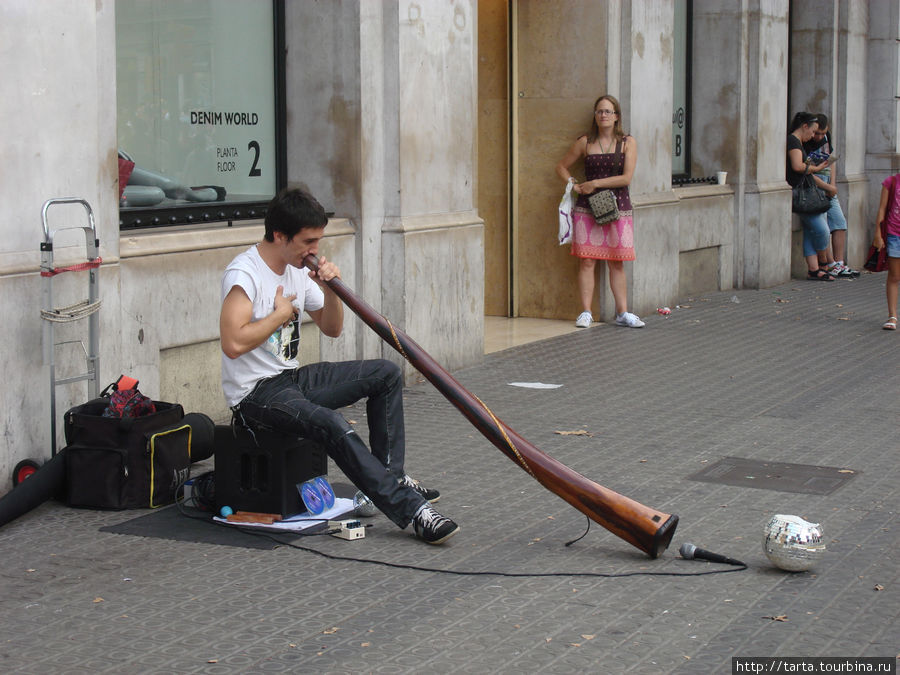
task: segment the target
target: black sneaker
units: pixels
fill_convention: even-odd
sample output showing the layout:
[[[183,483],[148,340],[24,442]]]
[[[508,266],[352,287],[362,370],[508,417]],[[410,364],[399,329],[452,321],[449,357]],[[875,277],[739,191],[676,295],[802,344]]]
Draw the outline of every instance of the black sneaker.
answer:
[[[427,543],[436,545],[444,542],[459,531],[459,526],[453,521],[443,516],[426,503],[418,511],[413,519],[414,533],[421,539]]]
[[[410,488],[417,492],[423,499],[430,503],[436,503],[440,498],[440,492],[434,489],[427,488],[423,486],[416,480],[407,475],[397,481],[402,485]]]

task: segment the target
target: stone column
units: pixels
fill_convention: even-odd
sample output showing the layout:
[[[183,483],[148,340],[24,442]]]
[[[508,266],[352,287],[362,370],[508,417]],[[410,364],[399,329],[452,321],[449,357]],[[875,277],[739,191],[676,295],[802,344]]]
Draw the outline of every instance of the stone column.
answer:
[[[626,265],[629,287],[629,310],[643,315],[653,310],[655,303],[668,304],[674,301],[678,286],[678,201],[671,188],[671,135],[674,11],[671,3],[626,2],[610,5],[610,28],[621,35],[609,42],[620,45],[618,53],[609,59],[612,70],[618,62],[618,73],[611,73],[610,83],[619,82],[617,97],[622,105],[624,127],[637,141],[638,161],[630,189],[634,209],[636,262]],[[603,318],[610,319],[614,314],[614,303],[608,294]],[[661,297],[659,289],[670,289],[669,297]]]
[[[362,286],[366,291],[366,297],[374,299],[373,305],[380,310],[382,298],[382,271],[385,259],[383,252],[383,230],[398,219],[400,196],[398,143],[399,139],[399,57],[397,4],[389,2],[362,2],[360,6],[360,159],[359,249],[361,256]],[[381,355],[385,346],[375,332],[365,329],[359,338],[365,356]]]
[[[771,0],[750,0],[740,18],[739,34],[742,46],[741,101],[735,143],[740,159],[738,170],[740,180],[735,221],[740,224],[736,232],[735,257],[736,287],[763,288],[787,281],[790,276],[790,252],[791,192],[785,180],[786,144],[788,4]]]
[[[388,175],[397,170],[396,194],[389,196],[382,241],[382,288],[385,313],[448,369],[476,362],[483,356],[483,281],[484,277],[483,224],[475,209],[477,91],[476,34],[477,13],[474,1],[449,3],[424,2],[412,0],[385,0],[384,18],[398,22],[397,61],[384,60],[385,82],[397,81],[397,144],[389,149]],[[393,29],[386,24],[384,34]]]
[[[327,208],[352,220],[357,229],[356,258],[342,263],[344,278],[365,300],[411,336],[447,367],[467,365],[481,358],[483,351],[483,225],[474,207],[477,80],[474,2],[441,3],[406,0],[366,1],[340,0],[328,3],[288,3],[286,8],[288,55],[288,130],[289,182],[306,182]],[[353,346],[355,356],[385,356],[401,362],[402,358],[353,318],[345,322],[345,335],[340,342]],[[332,356],[334,348],[323,344],[323,356]]]
[[[289,185],[305,184],[326,209],[335,213],[336,218],[346,218],[358,228],[355,245],[338,247],[326,237],[319,252],[338,263],[344,281],[376,309],[380,306],[380,287],[366,285],[364,248],[361,244],[366,238],[359,233],[360,221],[362,168],[361,111],[361,32],[360,12],[370,3],[360,3],[356,0],[336,0],[326,3],[287,2],[285,6],[286,35],[287,163]],[[364,355],[365,329],[348,313],[340,340],[320,338],[321,358],[331,360],[358,358]]]
[[[869,217],[869,189],[870,181],[866,171],[866,127],[868,91],[866,77],[868,66],[867,34],[869,26],[869,3],[840,2],[838,17],[838,50],[837,79],[833,128],[837,139],[843,139],[838,150],[842,158],[835,166],[838,173],[839,196],[848,222],[847,249],[846,260],[854,268],[862,267],[872,235],[869,225],[874,221],[874,215]],[[895,51],[897,41],[893,41]]]
[[[747,118],[742,112],[747,104],[747,68],[746,63],[747,37],[746,24],[741,5],[736,3],[722,3],[717,0],[694,0],[693,9],[691,68],[691,176],[711,176],[721,169],[727,172],[727,182],[734,192],[726,217],[723,209],[722,233],[717,257],[719,284],[721,289],[739,286],[743,280],[743,234],[745,167],[749,153],[755,152],[755,147],[747,142]],[[703,228],[708,230],[711,224],[707,221]]]
[[[707,176],[720,167],[728,172],[728,184],[734,186],[733,245],[729,247],[733,263],[720,265],[721,271],[731,270],[733,287],[756,288],[772,285],[788,279],[790,268],[790,195],[785,178],[785,154],[787,81],[787,4],[778,2],[752,1],[744,4],[722,3],[715,0],[695,0],[693,7],[692,96],[692,168]]]
[[[869,177],[867,223],[874,223],[880,198],[882,180],[900,170],[900,137],[897,132],[900,121],[898,91],[900,48],[898,44],[898,25],[900,21],[900,6],[894,1],[879,0],[868,5],[868,34],[865,101],[867,106],[866,149],[865,167]],[[870,224],[870,241],[875,228]]]
[[[44,290],[52,283],[52,308],[65,306],[88,298],[86,271],[43,278],[39,274],[42,238],[41,209],[47,198],[80,197],[92,206],[103,265],[98,273],[100,296],[100,388],[128,367],[123,352],[122,314],[117,291],[119,284],[119,251],[116,128],[115,4],[111,3],[9,1],[0,8],[0,71],[0,117],[3,121],[3,177],[0,183],[3,218],[0,228],[0,312],[6,318],[3,329],[3,387],[0,393],[0,405],[6,417],[3,446],[0,450],[0,474],[9,477],[16,462],[27,457],[43,460],[50,455],[49,415],[51,390],[42,345],[44,323],[38,310],[46,308]],[[54,325],[56,380],[85,370],[84,351],[79,342],[87,342],[89,323],[85,320]],[[54,265],[61,266],[84,261],[87,252],[83,232],[71,230],[54,237]],[[57,448],[64,446],[61,418],[67,408],[85,400],[88,392],[84,381],[55,387]],[[81,205],[55,205],[47,215],[50,230],[87,225],[87,216]],[[155,372],[139,373],[142,389],[153,391]]]

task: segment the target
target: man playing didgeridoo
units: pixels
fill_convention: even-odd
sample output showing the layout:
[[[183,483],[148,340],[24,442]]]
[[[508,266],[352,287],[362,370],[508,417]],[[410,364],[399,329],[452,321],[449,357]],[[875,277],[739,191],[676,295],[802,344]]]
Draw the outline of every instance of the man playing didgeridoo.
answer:
[[[287,189],[278,194],[267,207],[264,240],[234,258],[223,275],[220,324],[223,386],[228,405],[250,423],[317,440],[340,469],[391,520],[403,529],[412,522],[416,535],[429,544],[441,544],[460,529],[456,523],[440,514],[430,505],[439,499],[439,491],[425,488],[405,474],[404,467],[405,443],[401,369],[388,360],[366,360],[337,363],[320,362],[300,367],[297,360],[301,312],[306,311],[325,336],[338,337],[343,327],[343,303],[324,282],[340,276],[338,266],[321,256],[317,273],[305,270],[302,262],[307,254],[316,254],[328,220],[322,207],[305,189]],[[337,409],[354,403],[366,396],[371,452]]]

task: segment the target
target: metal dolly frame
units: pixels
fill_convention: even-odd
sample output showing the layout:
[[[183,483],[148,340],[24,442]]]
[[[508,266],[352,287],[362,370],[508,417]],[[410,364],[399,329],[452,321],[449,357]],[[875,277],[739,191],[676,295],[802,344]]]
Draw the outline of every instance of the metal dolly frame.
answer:
[[[43,280],[41,317],[43,321],[42,332],[43,363],[49,368],[50,405],[51,458],[57,454],[56,419],[56,388],[60,385],[87,380],[89,399],[97,398],[99,389],[99,311],[100,307],[98,270],[102,262],[100,255],[93,210],[86,200],[73,197],[48,199],[43,205],[41,215],[43,234],[43,240],[40,246],[41,255],[40,274]],[[58,274],[74,271],[88,271],[88,298],[73,305],[57,308],[53,307],[53,278]],[[56,267],[54,263],[54,238],[60,231],[81,229],[85,234],[86,261],[63,267]],[[86,371],[68,377],[56,379],[55,351],[57,346],[79,342],[85,351]],[[73,225],[51,229],[48,222],[48,214],[52,207],[65,204],[80,204],[86,212],[87,225]],[[72,340],[55,343],[55,324],[88,319],[88,345],[85,349],[83,340]],[[15,467],[13,474],[13,484],[17,484],[36,471],[39,465],[32,460],[24,460]]]

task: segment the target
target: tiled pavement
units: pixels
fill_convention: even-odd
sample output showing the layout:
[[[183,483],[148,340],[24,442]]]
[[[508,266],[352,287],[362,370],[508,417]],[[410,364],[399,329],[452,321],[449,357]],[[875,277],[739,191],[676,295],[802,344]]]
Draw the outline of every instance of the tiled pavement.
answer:
[[[682,301],[669,317],[649,316],[642,331],[606,325],[488,355],[482,364],[453,373],[461,383],[532,444],[598,483],[681,519],[671,547],[659,560],[651,559],[596,525],[577,544],[563,545],[583,533],[587,519],[520,470],[482,437],[431,385],[420,381],[406,392],[410,473],[444,492],[438,508],[461,523],[461,532],[444,547],[429,547],[379,516],[363,541],[349,542],[328,537],[305,539],[299,544],[333,555],[474,574],[410,570],[324,557],[289,547],[265,550],[106,533],[99,528],[135,518],[143,512],[94,512],[47,503],[0,530],[0,671],[7,673],[343,673],[496,672],[731,673],[731,656],[898,656],[900,652],[900,442],[900,335],[879,329],[884,318],[883,273],[829,284],[799,280],[768,290],[712,293]],[[686,478],[724,456],[846,468],[857,474],[831,495],[806,495],[693,481]],[[811,573],[790,574],[771,567],[761,549],[763,524],[774,513],[793,513],[824,524],[829,550]],[[677,549],[685,540],[749,563],[750,570],[718,575],[665,576],[720,568],[678,558]],[[513,381],[562,384],[557,390],[511,387]],[[365,408],[355,405],[347,414],[365,434]],[[487,572],[560,575],[520,577],[477,574]],[[649,576],[574,576],[647,572]]]

